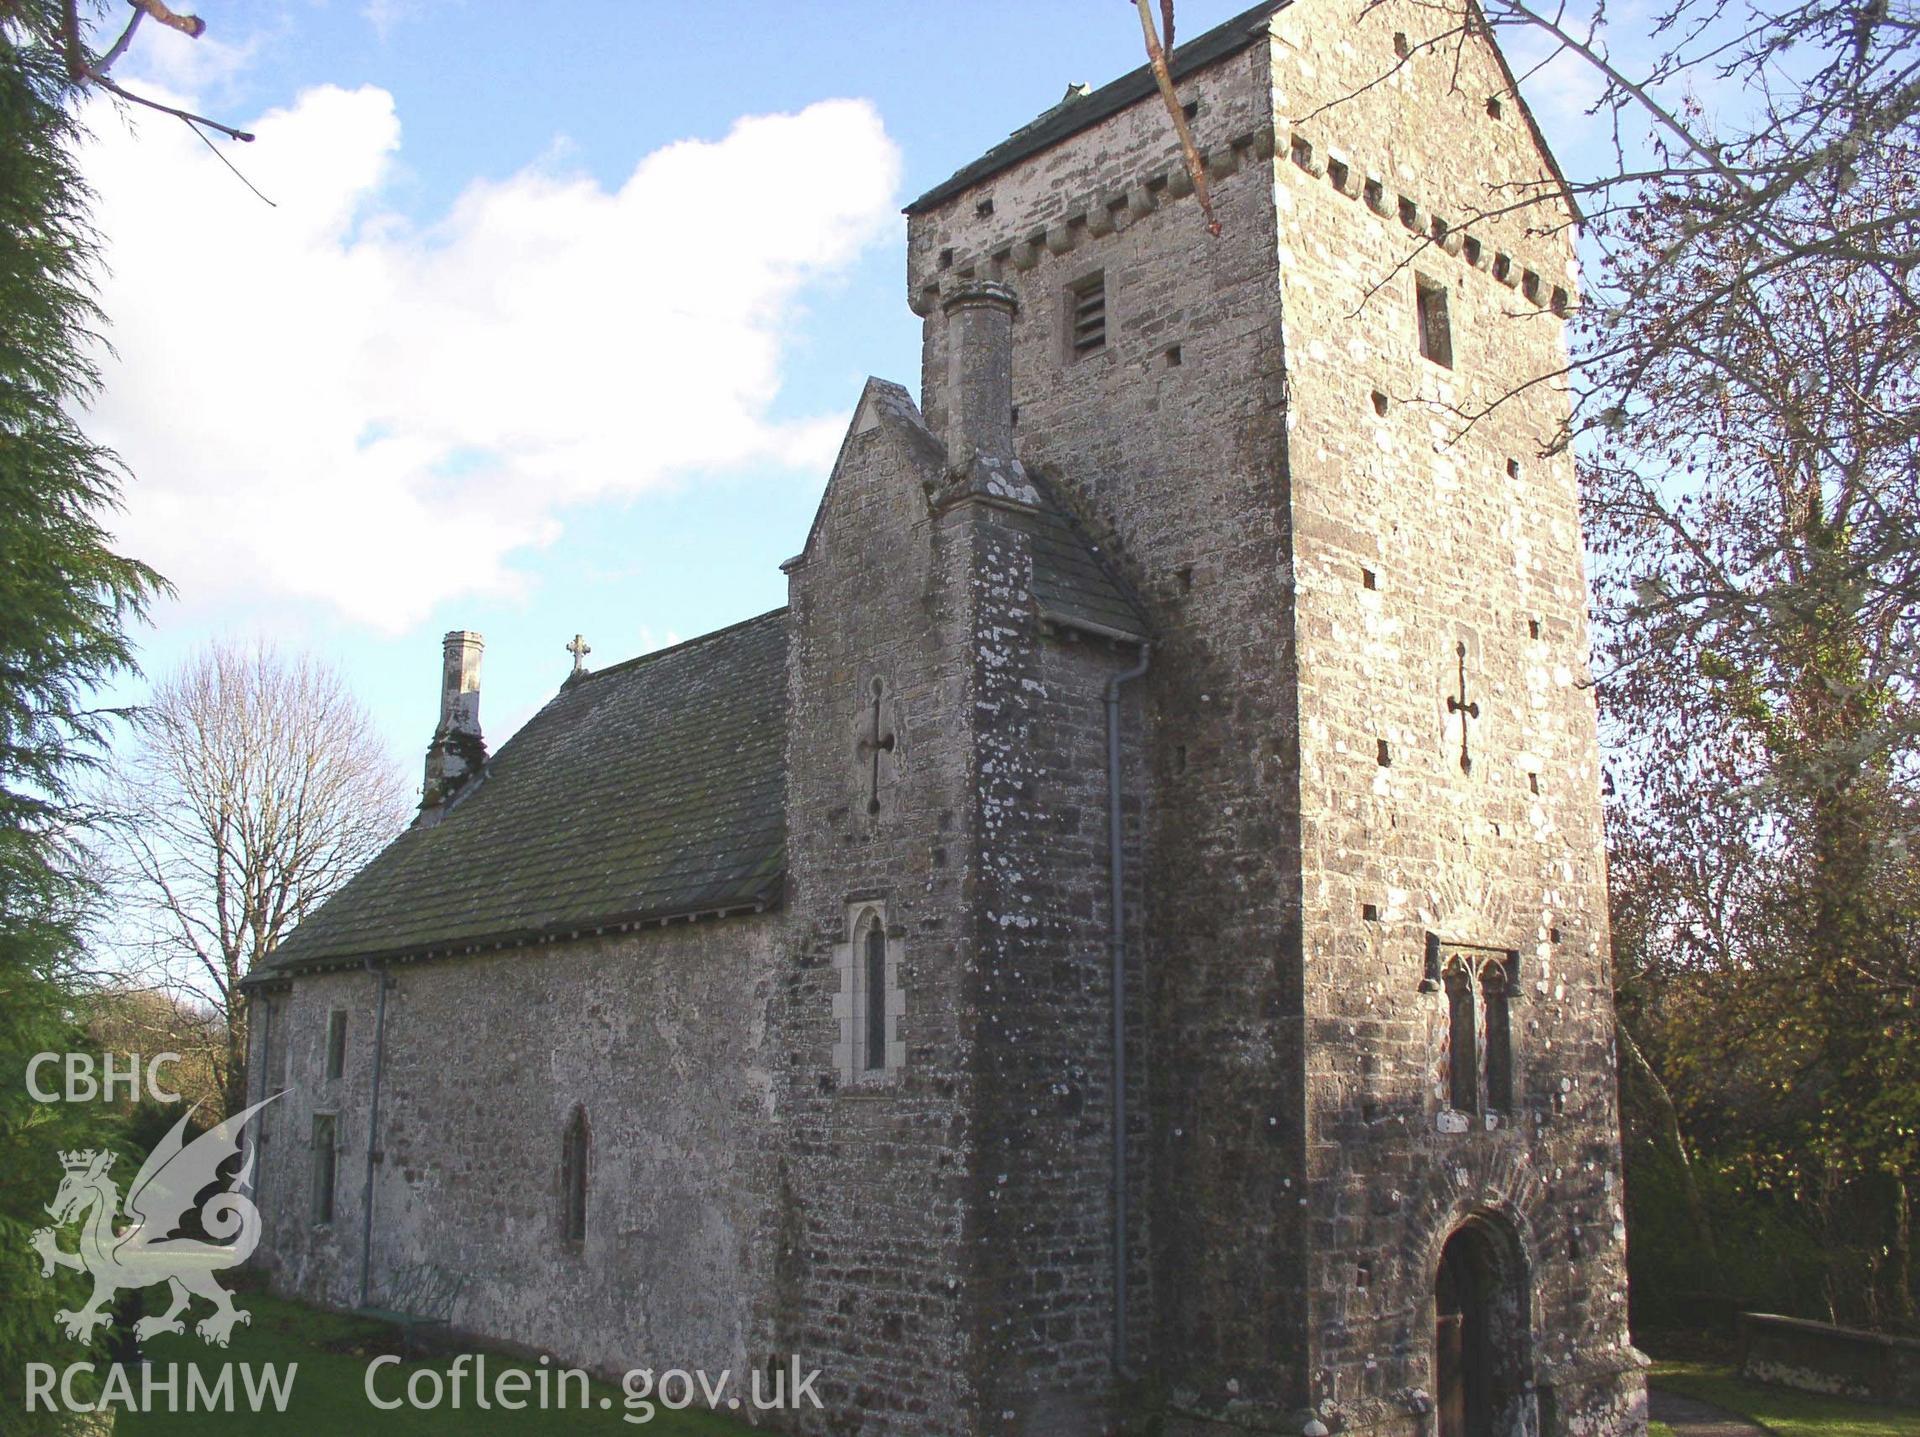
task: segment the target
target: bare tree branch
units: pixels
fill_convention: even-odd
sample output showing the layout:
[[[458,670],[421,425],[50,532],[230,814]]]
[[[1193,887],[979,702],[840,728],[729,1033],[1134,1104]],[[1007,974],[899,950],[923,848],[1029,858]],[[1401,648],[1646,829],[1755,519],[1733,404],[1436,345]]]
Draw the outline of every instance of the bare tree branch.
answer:
[[[235,1097],[243,1080],[246,1022],[238,1000],[240,980],[393,837],[411,809],[411,794],[368,717],[335,670],[308,658],[285,658],[267,645],[212,647],[160,684],[140,722],[137,746],[116,768],[110,791],[109,848],[103,858],[124,901],[125,923],[115,938],[124,954],[147,954],[174,988],[194,993],[216,1007],[228,1028],[229,1053],[222,1071]]]
[[[1184,163],[1194,188],[1195,196],[1207,221],[1210,233],[1217,238],[1221,233],[1221,226],[1214,216],[1203,162],[1194,143],[1175,89],[1167,57],[1172,44],[1172,0],[1162,0],[1167,29],[1164,45],[1155,27],[1147,0],[1136,0],[1150,64],[1158,88],[1178,137]]]

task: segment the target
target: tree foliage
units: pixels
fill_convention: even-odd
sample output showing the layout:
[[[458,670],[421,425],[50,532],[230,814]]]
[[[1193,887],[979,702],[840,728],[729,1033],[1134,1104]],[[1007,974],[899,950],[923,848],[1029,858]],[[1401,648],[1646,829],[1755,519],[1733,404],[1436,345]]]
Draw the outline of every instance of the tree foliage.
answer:
[[[138,1056],[144,1063],[163,1053],[174,1053],[179,1059],[162,1070],[161,1083],[187,1106],[198,1106],[207,1126],[226,1115],[223,1079],[227,1046],[225,1024],[219,1012],[173,993],[121,983],[109,983],[83,995],[77,1011],[92,1049],[101,1055],[119,1055],[124,1061]],[[179,1105],[148,1099],[161,1109],[169,1123],[180,1116]],[[122,1110],[137,1105],[133,1100],[121,1100]]]
[[[1614,263],[1635,285],[1634,340],[1592,367],[1616,406],[1584,457],[1599,612],[1601,688],[1615,788],[1611,824],[1623,1007],[1629,1026],[1676,1097],[1679,1114],[1729,1213],[1802,1235],[1802,1248],[1825,1256],[1795,1296],[1817,1315],[1887,1324],[1914,1317],[1911,1214],[1920,1162],[1920,875],[1912,845],[1920,812],[1920,715],[1913,686],[1920,621],[1920,322],[1870,254],[1783,255],[1746,228],[1693,237],[1679,260],[1672,237],[1695,223],[1684,186],[1670,184],[1635,213]],[[1826,231],[1874,233],[1893,246],[1920,246],[1920,151],[1900,143],[1857,156],[1852,181],[1803,191]]]
[[[72,1304],[75,1293],[41,1277],[26,1242],[59,1175],[58,1151],[108,1142],[101,1114],[82,1105],[33,1103],[26,1090],[25,1067],[34,1054],[76,1046],[70,988],[77,933],[87,895],[73,840],[85,817],[74,802],[75,782],[96,757],[112,716],[90,705],[95,686],[132,667],[125,629],[160,587],[152,571],[113,552],[100,523],[116,499],[121,475],[112,456],[88,440],[72,418],[98,382],[89,347],[100,321],[89,279],[96,243],[87,218],[89,195],[76,169],[65,70],[27,21],[48,21],[54,7],[11,0],[0,8],[0,608],[0,1292],[0,1398],[10,1430],[33,1430],[20,1387],[27,1360],[52,1356],[54,1308]]]

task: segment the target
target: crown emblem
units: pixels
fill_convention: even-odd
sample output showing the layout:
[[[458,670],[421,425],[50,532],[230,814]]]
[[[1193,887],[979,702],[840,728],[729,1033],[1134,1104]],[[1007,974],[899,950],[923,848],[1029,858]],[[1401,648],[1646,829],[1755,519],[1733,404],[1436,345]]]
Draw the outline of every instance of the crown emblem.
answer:
[[[82,1173],[89,1170],[97,1154],[97,1150],[74,1150],[59,1152],[59,1159],[64,1170],[70,1173]],[[115,1154],[109,1153],[104,1156],[100,1170],[104,1172],[111,1168]]]

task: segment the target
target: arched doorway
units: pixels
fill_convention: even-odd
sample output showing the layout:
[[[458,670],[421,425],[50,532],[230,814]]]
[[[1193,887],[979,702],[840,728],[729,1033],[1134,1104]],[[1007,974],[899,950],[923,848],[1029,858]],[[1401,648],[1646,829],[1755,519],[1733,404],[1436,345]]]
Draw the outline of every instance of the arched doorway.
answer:
[[[1526,1395],[1530,1323],[1526,1281],[1517,1241],[1485,1219],[1475,1217],[1456,1229],[1443,1247],[1435,1281],[1434,1395],[1438,1437],[1523,1437],[1534,1430]]]

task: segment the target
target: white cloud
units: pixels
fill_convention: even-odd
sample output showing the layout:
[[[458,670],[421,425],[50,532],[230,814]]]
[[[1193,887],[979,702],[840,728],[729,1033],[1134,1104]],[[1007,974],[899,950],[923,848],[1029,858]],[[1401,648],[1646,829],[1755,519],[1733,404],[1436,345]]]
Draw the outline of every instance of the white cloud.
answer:
[[[114,77],[130,85],[139,94],[155,88],[202,97],[223,96],[228,87],[252,62],[268,31],[257,28],[245,41],[229,43],[217,29],[211,27],[196,39],[170,27],[148,22],[139,31],[124,58],[114,67]],[[118,36],[118,29],[103,29],[95,33],[95,43],[103,47]],[[117,23],[122,17],[109,14],[106,18]]]
[[[174,580],[186,598],[317,599],[364,623],[399,632],[453,594],[513,589],[515,551],[552,542],[570,505],[753,464],[827,467],[843,420],[829,416],[782,422],[769,417],[807,288],[838,272],[892,226],[899,157],[870,104],[829,100],[794,114],[743,118],[719,141],[675,143],[644,157],[617,190],[544,166],[470,186],[435,224],[415,227],[381,208],[383,188],[398,163],[402,132],[391,95],[322,87],[254,122],[258,143],[227,150],[278,209],[255,200],[182,125],[142,117],[133,133],[111,114],[96,114],[88,162],[111,271],[101,293],[116,351],[91,425],[133,470],[120,542]]]

